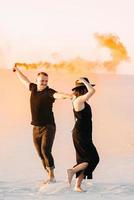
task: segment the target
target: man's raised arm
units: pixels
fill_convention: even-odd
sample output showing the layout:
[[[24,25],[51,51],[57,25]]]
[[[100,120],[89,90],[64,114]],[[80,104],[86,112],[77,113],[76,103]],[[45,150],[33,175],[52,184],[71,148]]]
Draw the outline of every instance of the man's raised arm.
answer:
[[[17,76],[22,83],[29,89],[29,86],[30,82],[28,78],[18,69],[20,68],[17,68],[16,64],[13,68],[13,72],[16,72],[17,74]]]

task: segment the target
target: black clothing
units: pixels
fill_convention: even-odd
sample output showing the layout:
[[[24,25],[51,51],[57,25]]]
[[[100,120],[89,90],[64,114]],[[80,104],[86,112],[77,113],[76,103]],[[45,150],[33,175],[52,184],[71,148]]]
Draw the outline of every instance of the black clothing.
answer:
[[[33,138],[34,144],[38,153],[38,154],[40,157],[42,161],[44,168],[46,169],[48,168],[53,169],[55,168],[54,161],[53,157],[51,153],[53,142],[55,137],[55,133],[56,129],[55,126],[51,125],[47,125],[43,127],[38,126],[34,126],[33,129]]]
[[[37,126],[44,126],[49,124],[50,125],[55,125],[54,117],[52,109],[53,104],[55,100],[53,96],[53,95],[56,91],[52,89],[47,86],[44,90],[40,91],[37,91],[37,85],[33,83],[30,83],[29,88],[31,92],[30,103],[31,108],[32,120],[31,124]]]
[[[55,136],[56,127],[55,124],[54,117],[52,109],[53,104],[55,100],[53,96],[53,95],[56,91],[52,89],[47,86],[44,90],[40,91],[37,91],[37,85],[33,83],[30,83],[29,88],[31,92],[30,103],[31,108],[32,120],[31,124],[34,125],[33,130],[33,138],[34,144],[39,155],[42,161],[44,167],[47,171],[47,168],[53,169],[55,168],[54,164],[54,160],[51,151],[52,151],[52,147]]]
[[[99,156],[95,147],[92,140],[92,113],[91,108],[89,104],[85,103],[85,108],[82,110],[78,112],[77,113],[74,109],[74,115],[76,119],[76,121],[73,130],[73,140],[76,152],[76,157],[77,165],[84,162],[88,162],[88,166],[84,171],[84,178],[92,179],[92,173],[97,165],[99,161]],[[81,171],[76,173],[76,177],[78,177],[80,175]]]

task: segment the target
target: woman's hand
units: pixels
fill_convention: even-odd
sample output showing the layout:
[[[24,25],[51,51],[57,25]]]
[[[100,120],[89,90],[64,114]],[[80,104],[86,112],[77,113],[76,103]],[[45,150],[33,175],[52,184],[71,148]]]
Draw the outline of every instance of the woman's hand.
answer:
[[[78,83],[85,83],[83,84],[88,83],[90,83],[85,79],[86,78],[80,77],[78,81]]]

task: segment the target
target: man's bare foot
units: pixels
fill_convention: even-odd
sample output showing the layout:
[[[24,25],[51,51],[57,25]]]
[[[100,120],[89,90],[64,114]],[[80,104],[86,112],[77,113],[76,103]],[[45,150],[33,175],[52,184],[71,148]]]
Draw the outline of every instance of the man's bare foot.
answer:
[[[91,187],[92,185],[93,187],[93,184],[90,180],[89,182],[88,180],[87,185]]]
[[[85,192],[85,190],[84,190],[80,187],[76,187],[75,186],[74,191],[79,192]]]
[[[72,169],[67,169],[68,181],[70,187],[71,185],[72,179],[74,174]]]

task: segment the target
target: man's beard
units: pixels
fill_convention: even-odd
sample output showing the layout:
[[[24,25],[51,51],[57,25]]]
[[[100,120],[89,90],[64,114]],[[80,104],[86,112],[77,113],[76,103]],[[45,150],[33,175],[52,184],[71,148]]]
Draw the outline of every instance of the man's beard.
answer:
[[[40,87],[46,87],[48,85],[44,84],[41,84]]]

